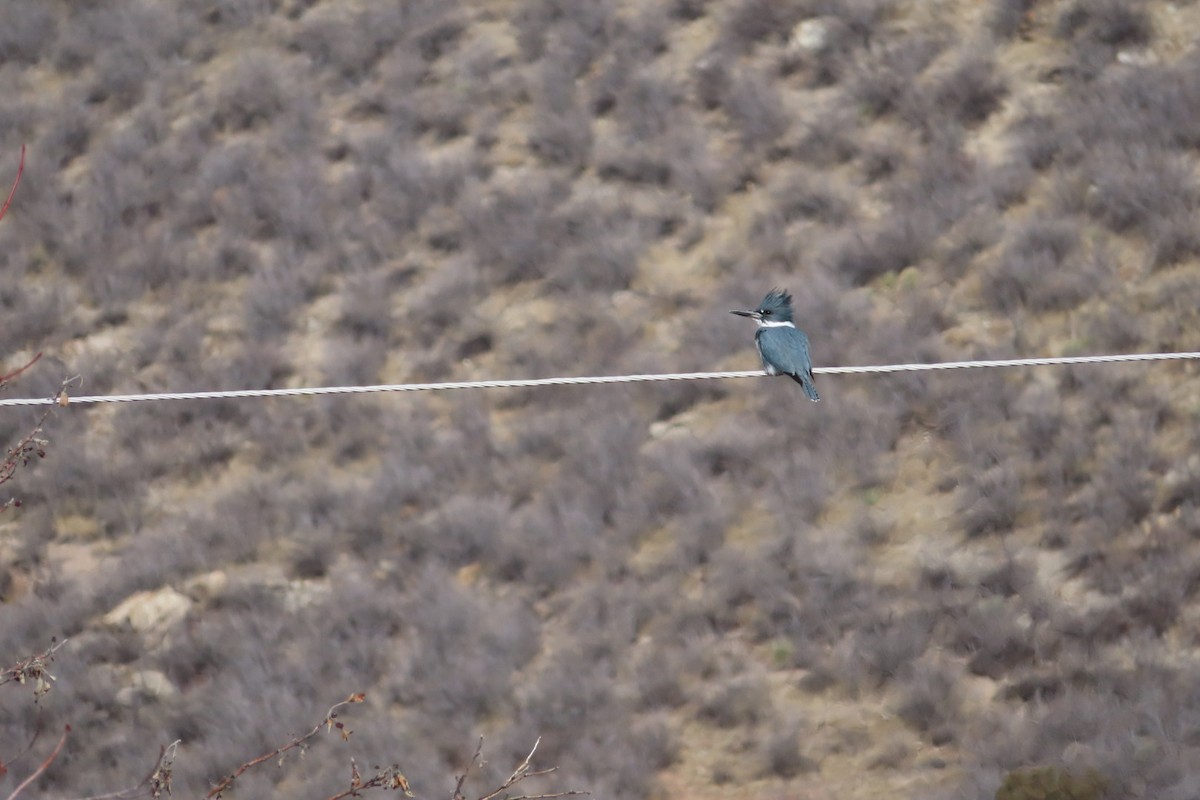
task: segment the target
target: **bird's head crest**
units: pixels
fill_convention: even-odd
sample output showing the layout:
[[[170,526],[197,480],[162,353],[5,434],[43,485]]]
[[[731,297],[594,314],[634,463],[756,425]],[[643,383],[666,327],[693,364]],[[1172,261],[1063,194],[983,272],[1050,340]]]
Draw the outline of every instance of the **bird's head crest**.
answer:
[[[769,319],[780,321],[792,321],[792,295],[784,289],[777,288],[772,290],[767,294],[759,305],[758,311]]]

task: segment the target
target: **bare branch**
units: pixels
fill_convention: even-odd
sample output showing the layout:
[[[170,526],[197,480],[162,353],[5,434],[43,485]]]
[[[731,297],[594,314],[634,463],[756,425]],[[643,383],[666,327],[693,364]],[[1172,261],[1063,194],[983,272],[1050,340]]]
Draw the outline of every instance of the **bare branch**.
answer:
[[[464,796],[462,792],[463,787],[472,767],[480,761],[484,737],[480,736],[474,753],[462,773],[457,779],[453,795],[453,800],[464,800]]]
[[[150,772],[135,786],[115,792],[98,795],[93,795],[80,800],[130,800],[141,795],[144,789],[149,788],[150,796],[157,799],[164,793],[171,795],[171,783],[173,763],[180,740],[176,740],[169,745],[160,748],[159,756]]]
[[[19,784],[14,789],[6,800],[15,800],[20,794],[25,789],[37,779],[40,775],[46,771],[61,751],[65,743],[67,736],[71,729],[67,724],[57,744],[53,750],[34,772],[29,775]]]
[[[547,775],[557,771],[557,767],[551,767],[539,770],[531,770],[531,761],[542,739],[538,737],[529,753],[508,778],[497,788],[482,796],[477,800],[492,800],[528,778]],[[572,796],[590,795],[590,792],[582,790],[568,790],[566,791],[508,797],[507,800],[544,800]],[[456,784],[453,800],[464,800],[462,790],[471,765],[478,763],[483,763],[480,759],[483,741],[481,737],[472,760]]]
[[[0,672],[0,685],[14,682],[24,685],[31,681],[34,683],[34,690],[35,698],[40,698],[50,691],[52,682],[56,678],[48,671],[48,665],[53,662],[55,653],[67,643],[67,639],[56,642],[52,639],[52,646],[41,653],[18,662]]]
[[[362,791],[369,789],[401,790],[408,797],[414,797],[407,780],[397,765],[393,764],[366,781],[362,779],[356,764],[352,758],[351,763],[352,774],[350,788],[330,796],[327,800],[344,800],[344,798],[359,796]]]
[[[352,734],[342,723],[336,720],[338,709],[350,704],[364,702],[365,693],[357,693],[331,707],[322,721],[318,723],[305,735],[294,738],[286,744],[244,763],[233,772],[224,778],[204,796],[208,798],[221,798],[224,792],[230,789],[238,777],[257,765],[281,756],[292,750],[303,747],[305,743],[317,735],[324,726],[327,730],[337,729],[345,741]]]
[[[17,762],[22,759],[33,750],[43,733],[44,707],[39,706],[36,718],[36,724],[33,733],[31,737],[23,749],[14,755],[6,762],[0,758],[0,777],[5,776]]]
[[[0,220],[4,217],[10,206],[21,178],[23,172],[25,161],[25,145],[22,143],[20,159],[16,176],[8,196],[2,207],[0,207]]]
[[[13,478],[18,468],[27,465],[34,457],[45,458],[47,441],[41,437],[45,423],[56,406],[50,404],[40,416],[32,430],[7,451],[0,463],[0,486]],[[64,380],[56,397],[58,407],[65,407],[68,403],[67,387],[75,378]],[[40,353],[24,365],[0,379],[0,387],[5,382],[22,373],[31,366],[41,357]],[[21,506],[20,499],[11,498],[0,504],[0,513],[11,506]]]
[[[30,359],[27,363],[7,374],[0,376],[0,388],[19,376],[35,364],[43,356],[42,352],[38,352],[34,357]]]

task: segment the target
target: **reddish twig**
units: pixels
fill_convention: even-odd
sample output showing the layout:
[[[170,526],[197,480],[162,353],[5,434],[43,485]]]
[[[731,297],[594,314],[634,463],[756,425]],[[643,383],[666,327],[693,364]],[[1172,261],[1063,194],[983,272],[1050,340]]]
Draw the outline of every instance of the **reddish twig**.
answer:
[[[42,353],[38,352],[34,357],[24,365],[9,373],[0,377],[0,387],[2,387],[12,380],[19,376],[37,362],[42,357]]]
[[[2,219],[10,206],[21,178],[23,172],[25,160],[25,144],[21,145],[21,154],[16,177],[6,200],[0,210],[0,219]]]
[[[43,731],[44,708],[39,706],[36,721],[36,725],[32,736],[26,744],[23,750],[11,757],[7,762],[0,760],[0,778],[4,777],[16,763],[25,757],[28,753],[32,751],[36,744],[39,740]]]
[[[209,799],[222,797],[224,792],[230,789],[237,778],[253,767],[272,759],[283,755],[292,750],[303,747],[305,743],[317,735],[323,727],[331,730],[335,728],[340,732],[343,740],[347,740],[352,733],[341,723],[336,720],[338,709],[349,704],[360,703],[365,700],[365,694],[357,693],[330,708],[325,718],[304,735],[293,739],[285,745],[244,763],[233,772],[224,778],[204,796]]]
[[[48,415],[43,413],[34,429],[14,447],[10,449],[0,465],[0,485],[11,479],[19,464],[26,464],[34,452],[40,457],[44,457],[43,447],[45,443],[37,438]],[[22,144],[17,173],[7,198],[0,208],[0,220],[4,217],[10,207],[22,175],[25,162],[25,145]],[[42,353],[38,352],[29,362],[15,370],[0,377],[0,388],[23,373],[41,358]],[[10,500],[0,504],[0,512],[12,505],[19,505],[18,501]]]
[[[65,743],[67,736],[71,729],[67,724],[57,744],[53,750],[34,772],[29,775],[19,784],[14,789],[6,800],[15,800],[20,794],[25,789],[43,773],[46,771],[61,751]]]

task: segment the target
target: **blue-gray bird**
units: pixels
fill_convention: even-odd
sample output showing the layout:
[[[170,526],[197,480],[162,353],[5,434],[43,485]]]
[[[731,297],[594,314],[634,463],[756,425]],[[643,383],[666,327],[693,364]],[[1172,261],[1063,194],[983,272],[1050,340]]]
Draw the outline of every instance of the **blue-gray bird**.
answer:
[[[735,310],[730,313],[755,319],[758,325],[755,342],[765,370],[770,375],[786,374],[802,386],[807,397],[816,403],[820,398],[814,384],[808,336],[794,325],[791,294],[781,289],[772,289],[754,311]]]

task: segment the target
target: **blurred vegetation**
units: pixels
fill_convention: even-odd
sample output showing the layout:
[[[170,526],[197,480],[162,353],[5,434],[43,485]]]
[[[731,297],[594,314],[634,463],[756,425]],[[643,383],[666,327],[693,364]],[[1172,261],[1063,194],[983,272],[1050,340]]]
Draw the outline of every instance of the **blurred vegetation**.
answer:
[[[49,695],[0,691],[0,758],[6,762],[37,732],[70,723],[75,732],[37,789],[61,798],[123,789],[141,777],[159,745],[182,739],[174,786],[199,790],[302,729],[335,699],[365,690],[351,745],[359,764],[397,762],[420,797],[448,792],[481,733],[490,744],[477,780],[498,785],[540,734],[539,760],[560,765],[559,784],[611,798],[787,794],[977,798],[1032,796],[1018,782],[1089,780],[1098,796],[1194,797],[1200,732],[1196,625],[1200,607],[1200,380],[1191,364],[822,378],[819,407],[780,380],[367,397],[124,405],[59,410],[46,426],[47,457],[5,486],[24,501],[0,517],[0,665],[15,664],[62,638]],[[49,396],[76,374],[86,394],[742,368],[756,365],[749,325],[728,315],[779,284],[792,290],[818,366],[1126,351],[1200,350],[1200,183],[1200,22],[1194,4],[1153,0],[670,0],[336,2],[325,0],[85,3],[9,0],[0,39],[0,164],[29,142],[25,179],[0,232],[0,350],[8,370],[47,353],[9,392]],[[315,743],[305,760],[239,778],[239,796],[340,791],[346,779],[346,748]],[[11,408],[0,415],[0,442],[17,443],[37,417]],[[26,771],[0,776],[7,793]]]
[[[1093,771],[1078,777],[1060,769],[1049,767],[1014,770],[1006,775],[1000,789],[996,792],[996,800],[1097,800],[1105,796],[1108,782],[1100,775]]]

